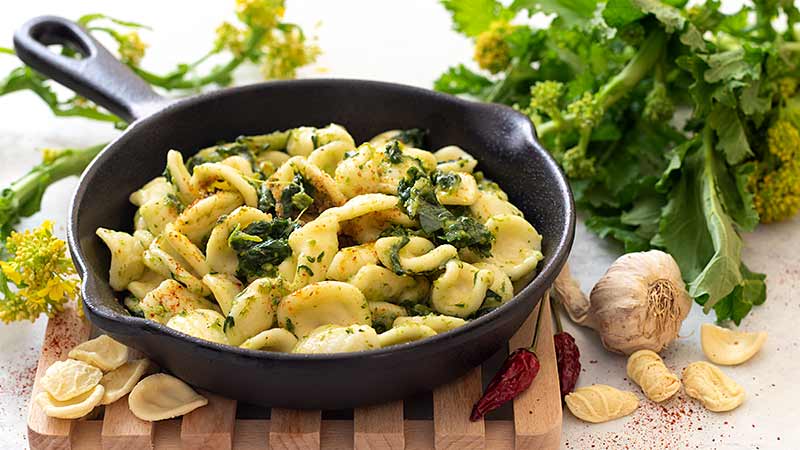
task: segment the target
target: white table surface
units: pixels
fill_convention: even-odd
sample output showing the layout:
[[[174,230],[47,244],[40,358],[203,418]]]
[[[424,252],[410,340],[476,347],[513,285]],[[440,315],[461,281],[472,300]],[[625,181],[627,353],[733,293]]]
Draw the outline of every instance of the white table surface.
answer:
[[[578,385],[602,383],[636,392],[643,400],[640,409],[631,416],[601,425],[584,424],[565,411],[562,448],[800,448],[800,389],[796,386],[800,367],[797,326],[800,303],[796,300],[800,279],[800,218],[789,222],[761,228],[746,237],[745,259],[751,268],[768,273],[768,301],[749,315],[742,328],[769,331],[769,338],[761,353],[741,366],[723,369],[747,389],[747,401],[735,411],[721,414],[707,412],[692,399],[676,399],[657,406],[644,399],[639,389],[625,378],[625,358],[604,352],[592,331],[568,325],[581,347],[583,368]],[[434,0],[394,1],[343,1],[307,0],[288,2],[287,18],[312,31],[315,26],[324,53],[315,68],[302,71],[304,77],[351,77],[391,81],[427,87],[448,65],[471,59],[472,43],[451,31],[449,15]],[[144,37],[151,46],[146,62],[149,67],[167,70],[179,55],[187,59],[201,54],[212,43],[215,25],[232,15],[233,1],[157,1],[84,0],[80,2],[37,0],[7,4],[0,15],[0,46],[10,46],[12,31],[27,19],[38,14],[56,14],[71,18],[96,11],[151,25],[155,30]],[[37,150],[46,147],[84,146],[108,140],[119,133],[109,126],[80,119],[56,119],[31,93],[18,93],[0,99],[0,184],[5,185],[28,170],[39,158]],[[0,448],[11,449],[27,447],[25,421],[29,393],[46,320],[33,323],[0,324]],[[592,235],[580,224],[570,262],[585,291],[590,289],[619,252],[619,248]],[[691,362],[704,359],[699,344],[699,324],[714,320],[695,305],[682,328],[681,337],[663,355],[668,365],[678,372]],[[63,236],[68,203],[76,179],[61,181],[45,195],[43,211],[23,223],[32,227],[48,217],[56,221],[57,232]],[[14,58],[0,55],[0,75],[17,65]],[[239,82],[256,81],[259,72],[251,69],[239,72]]]

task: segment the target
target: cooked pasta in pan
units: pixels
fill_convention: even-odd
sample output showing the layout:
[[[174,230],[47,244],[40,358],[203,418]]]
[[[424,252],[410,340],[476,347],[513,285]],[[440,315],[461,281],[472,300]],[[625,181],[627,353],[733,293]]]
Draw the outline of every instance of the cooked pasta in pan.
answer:
[[[303,127],[256,136],[248,136],[201,150],[187,160],[176,149],[168,152],[165,172],[129,196],[136,209],[132,233],[101,228],[96,231],[111,252],[109,281],[112,288],[124,293],[124,305],[131,313],[203,340],[255,350],[303,353],[331,353],[367,350],[402,344],[447,332],[502,305],[533,277],[541,257],[541,236],[498,186],[476,171],[478,161],[463,149],[451,145],[432,152],[422,149],[425,132],[416,129],[387,131],[358,146],[343,127],[333,124],[323,128]]]

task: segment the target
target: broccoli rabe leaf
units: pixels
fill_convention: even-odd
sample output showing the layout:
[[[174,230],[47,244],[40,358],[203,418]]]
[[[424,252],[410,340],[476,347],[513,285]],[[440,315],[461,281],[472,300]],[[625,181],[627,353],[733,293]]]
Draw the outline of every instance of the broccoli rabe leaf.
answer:
[[[734,165],[753,155],[752,151],[747,140],[744,128],[735,109],[718,104],[711,112],[708,118],[709,124],[715,130],[719,140],[718,145],[724,152],[728,164]]]
[[[766,299],[766,292],[765,275],[751,272],[743,263],[740,268],[743,278],[742,282],[729,294],[713,306],[718,321],[731,320],[738,326],[742,319],[748,314],[752,307],[762,304]],[[705,296],[698,299],[698,303],[704,305],[709,297]]]
[[[237,143],[223,143],[210,148],[204,149],[187,159],[185,164],[189,172],[193,174],[193,169],[197,166],[206,163],[212,163],[219,162],[231,156],[241,156],[252,163],[254,158],[250,150],[247,146]]]
[[[455,30],[472,37],[476,36],[483,31],[489,28],[490,23],[497,20],[510,20],[515,15],[512,11],[506,8],[499,2],[495,0],[441,0],[442,5],[452,14],[453,20],[453,26]]]
[[[401,206],[408,215],[419,220],[422,231],[438,243],[447,243],[459,248],[469,248],[484,256],[489,256],[494,237],[485,226],[471,217],[464,215],[457,216],[444,206],[439,203],[434,192],[434,184],[430,177],[415,166],[408,170],[406,177],[398,184],[398,195],[400,199]]]
[[[275,200],[271,191],[268,186],[266,182],[259,182],[257,187],[258,203],[257,207],[260,210],[267,213],[273,213],[275,210]]]
[[[291,255],[292,251],[288,243],[288,236],[299,227],[298,223],[292,220],[280,218],[276,218],[271,221],[255,221],[243,229],[235,228],[228,238],[228,245],[237,253],[238,261],[238,267],[237,276],[243,279],[248,280],[263,276],[270,276],[276,274],[277,266],[285,259]]]
[[[429,132],[428,130],[416,128],[402,130],[392,138],[408,146],[418,148],[423,148],[424,146],[425,140]]]
[[[312,184],[308,182],[302,174],[296,173],[291,183],[282,190],[279,200],[282,208],[281,213],[282,217],[297,217],[313,203],[316,190]]]
[[[720,163],[713,147],[713,133],[709,127],[703,131],[703,145],[687,156],[683,163],[680,180],[673,189],[670,201],[667,205],[660,225],[660,233],[666,248],[675,258],[685,279],[689,280],[688,289],[691,296],[698,299],[703,298],[702,304],[706,313],[744,281],[740,270],[742,242],[729,215],[725,211],[720,193],[721,189],[733,190],[729,183],[720,183],[714,166]],[[728,192],[731,197],[739,192]]]
[[[462,94],[467,94],[474,97],[481,98],[485,96],[487,89],[491,87],[492,83],[489,79],[470,70],[462,64],[457,65],[459,66],[451,67],[436,80],[434,84],[434,88],[439,91],[455,95]]]
[[[512,4],[511,9],[516,10],[523,9],[527,9],[531,15],[537,12],[542,12],[550,14],[556,14],[564,21],[567,26],[571,26],[582,23],[592,17],[597,7],[597,0],[515,0]]]

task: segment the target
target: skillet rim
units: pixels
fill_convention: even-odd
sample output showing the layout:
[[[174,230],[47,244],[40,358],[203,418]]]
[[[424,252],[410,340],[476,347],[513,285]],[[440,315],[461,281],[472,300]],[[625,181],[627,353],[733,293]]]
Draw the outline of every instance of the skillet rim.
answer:
[[[136,120],[101,151],[82,174],[70,202],[70,213],[67,230],[67,237],[71,257],[75,262],[82,278],[81,292],[90,320],[94,316],[143,332],[161,333],[213,351],[227,353],[243,358],[272,361],[291,362],[311,361],[318,362],[336,362],[371,357],[383,357],[417,350],[422,347],[433,346],[485,327],[489,330],[492,324],[515,303],[529,301],[540,303],[542,297],[529,300],[536,290],[545,289],[554,281],[569,256],[574,240],[576,216],[573,195],[565,176],[551,155],[540,143],[534,126],[528,117],[505,105],[473,101],[419,87],[390,82],[344,78],[314,78],[310,79],[269,81],[216,90],[176,100],[165,99],[166,106],[145,117]],[[458,104],[472,109],[483,108],[494,114],[505,114],[524,119],[526,138],[535,150],[543,156],[546,165],[555,178],[564,204],[566,219],[563,229],[563,237],[556,245],[552,256],[520,292],[496,309],[459,327],[428,338],[389,347],[362,351],[321,354],[299,354],[246,349],[236,346],[216,343],[197,338],[170,328],[163,324],[131,315],[122,315],[107,308],[107,312],[95,305],[91,294],[96,294],[91,278],[96,277],[103,279],[88,266],[78,238],[78,207],[90,185],[87,180],[94,177],[128,136],[142,128],[152,127],[165,113],[230,95],[262,90],[266,87],[274,89],[298,85],[338,88],[368,87],[401,91],[403,95],[432,97],[436,100]]]

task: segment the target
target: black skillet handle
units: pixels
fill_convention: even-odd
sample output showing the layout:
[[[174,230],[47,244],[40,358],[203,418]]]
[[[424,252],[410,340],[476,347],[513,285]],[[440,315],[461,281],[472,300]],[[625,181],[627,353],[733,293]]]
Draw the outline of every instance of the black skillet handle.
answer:
[[[55,16],[40,16],[27,21],[14,35],[14,45],[17,55],[22,61],[35,70],[102,106],[123,119],[130,122],[154,112],[167,104],[169,100],[156,94],[147,83],[140,78],[129,68],[120,62],[81,26],[69,20]],[[80,54],[80,59],[67,57],[56,53],[46,46],[56,44],[68,46]]]

